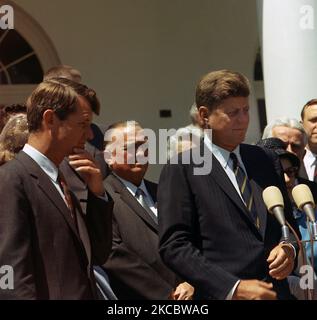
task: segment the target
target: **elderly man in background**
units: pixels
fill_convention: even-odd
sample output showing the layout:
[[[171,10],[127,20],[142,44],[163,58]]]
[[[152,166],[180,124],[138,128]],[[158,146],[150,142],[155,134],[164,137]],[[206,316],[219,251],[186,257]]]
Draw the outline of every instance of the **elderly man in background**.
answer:
[[[278,118],[266,126],[263,133],[262,139],[272,138],[272,137],[281,139],[285,144],[286,150],[296,155],[300,161],[300,167],[299,176],[305,179],[309,179],[306,171],[305,166],[303,161],[306,153],[305,147],[307,143],[307,136],[304,128],[302,124],[297,119],[289,118]]]
[[[157,184],[144,179],[148,166],[147,161],[141,162],[137,155],[142,156],[142,145],[146,144],[146,138],[140,125],[134,121],[117,122],[110,126],[105,137],[107,160],[112,172],[105,180],[107,190],[114,200],[113,221],[113,241],[112,250],[108,260],[104,266],[110,278],[110,283],[119,299],[142,299],[159,300],[163,299],[186,300],[191,299],[194,291],[193,287],[187,283],[180,280],[173,271],[166,267],[159,256],[158,247],[158,223],[156,203]],[[112,137],[121,138],[119,143],[113,151]]]

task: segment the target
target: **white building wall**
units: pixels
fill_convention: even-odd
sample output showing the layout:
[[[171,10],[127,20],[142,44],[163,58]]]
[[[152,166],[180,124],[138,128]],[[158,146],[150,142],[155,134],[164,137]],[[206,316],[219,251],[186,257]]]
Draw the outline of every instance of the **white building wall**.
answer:
[[[96,119],[97,123],[109,124],[117,120],[132,119],[138,120],[143,126],[154,129],[165,128],[176,128],[189,124],[188,111],[194,99],[195,86],[200,77],[211,70],[227,68],[242,72],[252,80],[255,55],[258,44],[258,37],[256,15],[256,2],[252,0],[106,0],[56,0],[52,1],[34,0],[15,0],[18,4],[38,22],[46,32],[54,44],[62,63],[73,65],[81,71],[85,82],[96,90],[101,100],[103,108],[100,118]],[[252,96],[251,122],[248,137],[249,142],[256,141],[260,135],[255,100]],[[172,109],[172,117],[163,119],[159,117],[159,109]],[[156,181],[160,171],[159,166],[150,168],[148,176]]]

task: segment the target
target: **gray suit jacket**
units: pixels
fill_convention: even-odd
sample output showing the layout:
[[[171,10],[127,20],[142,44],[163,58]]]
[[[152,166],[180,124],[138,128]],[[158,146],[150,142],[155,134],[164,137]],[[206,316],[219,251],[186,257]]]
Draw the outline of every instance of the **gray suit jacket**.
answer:
[[[161,299],[167,299],[173,290],[180,281],[173,272],[164,265],[159,255],[158,248],[158,226],[148,213],[130,193],[118,178],[110,174],[105,181],[107,190],[114,200],[113,223],[113,241],[111,253],[107,261],[104,266],[109,276],[111,286],[119,299],[148,299],[152,300]],[[155,203],[157,185],[145,180],[146,186]]]

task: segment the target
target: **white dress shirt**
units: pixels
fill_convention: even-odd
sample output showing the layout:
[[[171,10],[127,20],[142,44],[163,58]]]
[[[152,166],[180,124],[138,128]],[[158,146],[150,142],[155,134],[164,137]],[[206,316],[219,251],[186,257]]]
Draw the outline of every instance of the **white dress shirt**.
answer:
[[[314,177],[315,169],[317,163],[316,158],[317,155],[313,153],[308,149],[306,149],[306,152],[303,160],[304,164],[307,174],[309,180],[314,181]]]

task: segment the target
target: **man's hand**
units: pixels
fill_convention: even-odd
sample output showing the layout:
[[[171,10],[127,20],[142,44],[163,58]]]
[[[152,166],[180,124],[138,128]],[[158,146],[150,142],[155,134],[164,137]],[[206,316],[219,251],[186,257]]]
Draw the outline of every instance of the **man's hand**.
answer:
[[[241,280],[234,293],[232,299],[235,300],[276,300],[277,298],[276,292],[271,289],[273,289],[273,285],[272,284],[257,280]]]
[[[267,261],[269,264],[269,269],[270,269],[269,273],[271,277],[277,280],[281,280],[287,277],[292,271],[294,267],[294,252],[292,247],[288,244],[279,244],[279,245],[272,249],[268,258]]]
[[[90,191],[94,193],[97,196],[104,196],[105,190],[103,184],[102,175],[100,169],[93,158],[90,153],[85,150],[76,148],[74,150],[75,153],[69,156],[69,164],[79,173],[86,183]]]
[[[174,300],[192,300],[194,292],[194,287],[192,287],[189,283],[185,282],[183,282],[178,285],[173,293],[172,292],[171,298]]]

